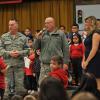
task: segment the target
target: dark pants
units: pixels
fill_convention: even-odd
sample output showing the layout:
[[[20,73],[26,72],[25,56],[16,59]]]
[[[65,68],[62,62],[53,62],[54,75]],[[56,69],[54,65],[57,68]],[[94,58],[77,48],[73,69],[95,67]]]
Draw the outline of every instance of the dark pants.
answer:
[[[37,87],[39,87],[38,80],[39,80],[40,72],[36,72],[36,77]]]
[[[5,89],[1,89],[0,87],[0,93],[1,99],[0,100],[3,100],[3,96],[4,96]]]
[[[37,90],[37,86],[36,77],[35,77],[32,75],[25,75],[24,78],[24,85],[27,90]]]
[[[75,79],[75,81],[76,85],[77,85],[82,75],[82,67],[81,66],[82,58],[71,58],[72,68],[73,66],[73,72]]]

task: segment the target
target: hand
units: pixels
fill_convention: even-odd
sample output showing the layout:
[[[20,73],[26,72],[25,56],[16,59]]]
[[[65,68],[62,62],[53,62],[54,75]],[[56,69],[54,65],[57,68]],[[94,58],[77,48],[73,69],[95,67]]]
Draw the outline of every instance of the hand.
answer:
[[[82,68],[85,69],[87,68],[88,62],[87,61],[83,61],[82,64]]]
[[[41,31],[37,33],[36,32],[35,37],[38,39],[42,38],[42,33],[44,32]]]
[[[67,64],[63,64],[63,68],[65,71],[68,70],[68,65]]]
[[[36,75],[34,72],[33,74],[34,78]]]
[[[15,58],[19,56],[19,52],[17,50],[13,50],[11,51],[10,52],[10,56]]]

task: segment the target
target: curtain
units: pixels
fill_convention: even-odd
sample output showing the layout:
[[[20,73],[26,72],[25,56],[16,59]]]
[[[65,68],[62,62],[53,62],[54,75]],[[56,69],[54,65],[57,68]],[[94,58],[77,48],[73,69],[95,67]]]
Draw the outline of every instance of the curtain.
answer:
[[[15,18],[18,20],[19,24],[19,31],[25,31],[23,30],[27,27],[29,27],[33,30],[32,31],[34,35],[35,30],[40,29],[42,29],[44,26],[44,22],[45,18],[50,16],[55,18],[57,25],[58,28],[60,25],[64,25],[66,27],[66,31],[70,31],[71,26],[73,22],[74,11],[73,8],[74,10],[73,3],[74,5],[74,0],[32,0],[34,1],[28,0],[28,1],[24,1],[24,2],[20,4],[0,5],[0,35],[4,34],[3,33],[8,31],[8,23],[10,19]]]

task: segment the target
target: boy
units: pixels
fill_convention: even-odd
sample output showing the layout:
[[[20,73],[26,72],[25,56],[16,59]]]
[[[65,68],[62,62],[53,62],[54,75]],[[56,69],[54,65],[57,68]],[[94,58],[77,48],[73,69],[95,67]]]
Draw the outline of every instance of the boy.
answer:
[[[68,85],[68,77],[66,73],[62,68],[63,68],[63,61],[62,57],[58,56],[53,56],[51,59],[50,65],[51,71],[50,73],[49,71],[49,76],[55,77],[56,78],[60,80],[61,80],[62,84],[63,83],[65,89]]]

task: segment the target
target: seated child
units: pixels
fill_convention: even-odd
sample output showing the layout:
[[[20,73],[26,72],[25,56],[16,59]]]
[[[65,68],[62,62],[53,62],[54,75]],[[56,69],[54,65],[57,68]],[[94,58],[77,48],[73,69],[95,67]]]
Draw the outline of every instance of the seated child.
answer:
[[[63,61],[62,57],[58,56],[53,56],[51,59],[50,65],[51,71],[50,73],[49,71],[49,76],[55,77],[56,78],[60,80],[61,80],[62,84],[63,83],[65,89],[68,85],[68,77],[65,71],[62,69],[63,65]]]

